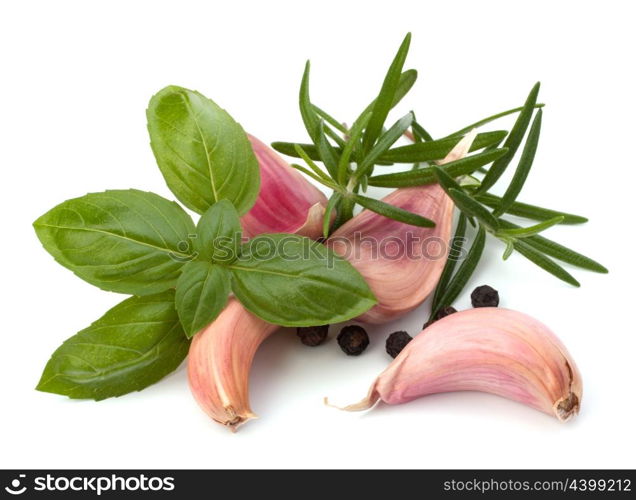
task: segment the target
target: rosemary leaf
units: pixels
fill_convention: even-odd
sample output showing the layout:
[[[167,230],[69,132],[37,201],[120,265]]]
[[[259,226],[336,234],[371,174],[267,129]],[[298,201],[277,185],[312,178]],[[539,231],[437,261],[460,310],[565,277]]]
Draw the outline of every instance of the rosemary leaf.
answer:
[[[339,203],[341,199],[341,195],[336,192],[330,198],[327,204],[323,218],[323,236],[325,239],[329,237],[329,233],[331,225],[331,220],[332,214],[334,210]]]
[[[502,198],[501,204],[494,210],[494,214],[498,216],[505,212],[515,200],[523,187],[533,163],[537,148],[540,134],[542,117],[542,110],[539,108],[533,121],[516,170],[511,181],[506,190]]]
[[[509,239],[505,241],[506,245],[506,248],[502,257],[503,260],[506,261],[514,251],[514,241],[513,239]]]
[[[392,107],[401,78],[403,66],[410,46],[411,34],[408,32],[392,62],[386,75],[380,91],[373,105],[371,117],[363,135],[363,151],[369,152],[381,133],[383,125]]]
[[[351,198],[357,203],[366,208],[374,212],[394,220],[415,226],[422,227],[435,227],[435,222],[419,215],[372,198],[370,198],[356,194],[351,194]]]
[[[529,260],[556,277],[563,281],[576,287],[580,287],[580,283],[564,269],[555,262],[533,247],[525,240],[518,240],[514,242],[514,248],[521,254]]]
[[[366,112],[353,126],[350,131],[348,140],[340,156],[338,167],[337,179],[338,183],[344,186],[347,181],[347,175],[352,153],[355,147],[358,143],[372,113]]]
[[[374,176],[369,179],[369,185],[379,187],[403,187],[433,184],[437,182],[432,166],[403,172]],[[496,150],[480,153],[445,164],[442,169],[452,177],[457,177],[470,174],[479,168],[492,162],[501,156],[506,154],[507,150],[504,148]]]
[[[592,259],[558,243],[539,235],[524,238],[524,243],[529,246],[540,252],[562,261],[580,268],[600,273],[608,273],[607,268]],[[500,218],[499,222],[502,228],[513,229],[521,227],[511,222]]]
[[[455,189],[462,192],[462,187],[455,180],[452,176],[448,175],[448,173],[444,170],[438,166],[431,166],[433,170],[438,182],[446,192],[451,189]]]
[[[337,166],[337,158],[335,150],[327,140],[323,130],[323,121],[319,117],[310,101],[309,90],[310,61],[307,61],[303,75],[299,95],[299,104],[301,115],[307,131],[312,141],[316,146],[320,159],[325,165],[331,176],[335,178]]]
[[[344,125],[328,113],[317,106],[313,105],[315,111],[317,115],[323,119],[327,123],[328,123],[337,130],[343,134],[347,134],[348,131]]]
[[[447,137],[452,137],[465,134],[474,128],[478,128],[482,126],[498,119],[524,110],[524,106],[515,108],[511,109],[501,112],[480,120],[457,131],[453,133],[448,135]],[[545,105],[541,103],[537,103],[534,107],[535,109],[539,109],[544,107]]]
[[[414,137],[418,138],[421,140],[418,142],[433,141],[433,137],[415,120],[412,125],[412,129],[413,131]]]
[[[322,176],[317,175],[310,170],[298,164],[292,163],[291,166],[296,169],[310,177],[320,183],[332,189],[337,189],[337,186],[332,182],[326,179]]]
[[[506,213],[512,215],[539,221],[548,220],[560,216],[564,218],[561,224],[580,224],[588,221],[587,218],[577,215],[515,201],[507,208]],[[478,201],[492,208],[498,207],[501,202],[501,198],[489,193],[483,193],[475,196]]]
[[[467,219],[464,214],[460,214],[455,232],[450,244],[450,247],[447,259],[443,270],[435,290],[432,302],[432,310],[438,309],[439,301],[447,287],[455,269],[457,263],[461,255],[461,251],[465,240],[465,235],[467,223]]]
[[[317,146],[318,152],[324,164],[332,179],[337,178],[338,158],[333,146],[329,142],[324,132],[324,121],[320,118],[318,125],[318,134],[316,146]]]
[[[532,226],[510,229],[501,230],[497,233],[497,237],[525,238],[533,236],[550,228],[562,222],[563,218],[561,215],[557,217],[541,222]]]
[[[324,133],[333,139],[336,144],[341,148],[343,148],[345,144],[345,141],[334,129],[327,125],[327,122],[323,120],[324,124],[323,129],[324,127]]]
[[[399,163],[408,163],[439,160],[443,159],[458,143],[459,138],[454,137],[418,143],[398,147],[390,150],[381,156],[382,160]],[[489,146],[500,141],[508,133],[505,131],[492,131],[478,134],[470,147],[470,152]]]
[[[411,125],[413,121],[413,114],[409,112],[399,120],[385,132],[380,136],[376,143],[365,157],[359,164],[355,175],[361,177],[366,175],[381,155],[385,153],[404,133]]]
[[[499,224],[494,215],[487,209],[461,190],[451,188],[446,191],[453,200],[458,208],[468,216],[477,218],[482,223],[489,228],[494,231],[498,230]]]
[[[467,283],[474,272],[483,253],[486,237],[486,233],[483,227],[480,227],[471,247],[466,257],[458,268],[457,272],[449,282],[444,292],[439,299],[437,306],[432,310],[431,317],[434,317],[437,312],[442,308],[451,305],[459,295]]]
[[[294,146],[296,152],[318,176],[323,177],[327,181],[331,181],[331,179],[307,154],[300,145],[296,144]]]
[[[538,81],[529,93],[526,102],[506,140],[504,146],[508,148],[508,153],[493,164],[488,173],[484,178],[479,193],[487,192],[497,181],[504,172],[515,154],[522,141],[532,116],[536,102],[540,86]]]

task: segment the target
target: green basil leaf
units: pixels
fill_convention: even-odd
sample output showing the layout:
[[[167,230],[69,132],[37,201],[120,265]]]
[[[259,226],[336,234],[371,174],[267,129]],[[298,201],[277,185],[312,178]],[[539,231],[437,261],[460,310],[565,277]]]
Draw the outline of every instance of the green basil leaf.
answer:
[[[251,208],[257,197],[260,185],[259,166],[247,136],[241,126],[222,108],[198,92],[175,86],[168,86],[152,97],[147,110],[148,129],[155,158],[168,186],[179,200],[189,208],[199,213],[205,212],[209,206],[222,199],[231,201],[241,216]]]
[[[496,161],[492,166],[482,181],[482,185],[479,191],[480,194],[486,192],[494,185],[504,172],[516,153],[522,141],[531,119],[535,108],[540,86],[538,81],[529,93],[523,108],[519,114],[512,129],[505,142],[504,147],[508,148],[508,154]]]
[[[460,138],[456,137],[447,138],[412,144],[395,148],[388,151],[381,156],[382,160],[391,162],[402,163],[408,163],[430,161],[443,159],[457,144]],[[478,134],[473,142],[469,151],[472,152],[484,148],[500,141],[508,133],[505,131],[492,131]]]
[[[221,200],[210,207],[201,217],[197,225],[195,247],[198,253],[198,259],[227,264],[232,262],[238,257],[241,241],[242,230],[238,213],[231,202],[227,200]]]
[[[136,295],[150,295],[174,287],[183,263],[193,258],[188,238],[195,233],[194,225],[188,214],[177,204],[152,193],[132,189],[128,190],[114,190],[90,194],[63,202],[42,216],[34,222],[35,231],[45,249],[61,264],[86,281],[105,290]]]
[[[379,187],[403,187],[427,185],[437,183],[434,171],[432,167],[423,167],[418,169],[389,174],[374,176],[369,179],[369,185]],[[484,152],[472,155],[446,164],[441,167],[450,177],[457,177],[470,174],[481,167],[490,163],[505,154],[507,150],[504,148]],[[417,144],[431,144],[429,142]]]
[[[365,151],[369,151],[381,133],[385,121],[393,105],[397,90],[400,84],[404,64],[410,45],[411,35],[409,32],[405,37],[388,70],[379,93],[373,105],[371,117],[363,136],[363,146]]]
[[[419,215],[378,200],[355,194],[350,194],[353,200],[362,206],[385,217],[408,224],[420,227],[435,227],[435,222]]]
[[[269,234],[255,237],[243,246],[240,258],[228,268],[232,271],[232,289],[236,297],[248,310],[268,322],[285,326],[308,326],[334,323],[348,320],[362,314],[376,303],[373,294],[362,277],[353,266],[322,245],[304,237],[288,234]]]
[[[563,217],[561,224],[578,224],[588,222],[587,218],[577,215],[524,203],[515,201],[507,208],[506,213],[528,219],[540,221],[549,220],[558,217]],[[492,208],[498,207],[501,202],[501,198],[489,193],[485,193],[474,196],[478,201]]]
[[[231,276],[229,270],[223,266],[201,261],[191,261],[184,266],[176,286],[176,306],[181,323],[188,338],[190,338],[214,320],[227,304],[231,286]]]
[[[110,310],[90,326],[65,341],[53,354],[47,364],[37,387],[39,391],[65,395],[74,399],[93,399],[97,401],[141,390],[155,383],[176,369],[188,353],[189,341],[185,336],[174,308],[174,291],[167,291],[156,295],[128,298]]]

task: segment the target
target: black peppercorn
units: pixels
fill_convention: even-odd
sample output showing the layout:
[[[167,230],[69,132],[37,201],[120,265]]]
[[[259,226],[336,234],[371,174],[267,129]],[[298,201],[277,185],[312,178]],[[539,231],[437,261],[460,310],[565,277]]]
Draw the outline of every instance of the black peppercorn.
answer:
[[[369,339],[367,333],[362,327],[355,325],[351,325],[343,328],[337,337],[337,341],[342,350],[348,355],[356,356],[362,353],[369,344]]]
[[[407,332],[403,331],[397,331],[390,334],[386,341],[386,352],[394,359],[404,348],[412,339],[412,338]]]
[[[483,285],[475,288],[471,295],[471,300],[473,307],[497,307],[499,303],[499,296],[498,291],[487,285]]]
[[[321,344],[326,340],[328,332],[329,325],[321,325],[323,326],[303,327],[297,327],[297,335],[300,339],[303,344],[309,346],[317,346]]]
[[[457,311],[454,307],[450,306],[448,306],[441,308],[434,316],[434,317],[423,325],[423,329],[427,328],[429,326],[436,321],[451,314],[456,313]]]

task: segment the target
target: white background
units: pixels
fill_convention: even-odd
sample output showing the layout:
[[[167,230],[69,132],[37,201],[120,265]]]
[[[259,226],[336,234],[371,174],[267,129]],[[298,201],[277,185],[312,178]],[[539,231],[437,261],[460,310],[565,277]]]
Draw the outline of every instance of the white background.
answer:
[[[279,2],[109,1],[3,2],[0,12],[0,106],[2,253],[2,326],[0,336],[0,467],[161,467],[165,468],[254,467],[635,467],[634,392],[636,337],[633,321],[633,235],[634,115],[634,14],[631,2],[374,2]],[[432,396],[403,406],[381,406],[367,414],[347,414],[322,406],[323,395],[343,404],[363,397],[371,380],[390,362],[383,346],[387,333],[403,328],[415,335],[427,315],[427,304],[399,322],[369,329],[372,345],[359,359],[344,356],[333,339],[317,350],[302,346],[291,331],[282,331],[266,342],[257,354],[251,380],[252,407],[261,417],[233,435],[207,418],[190,396],[184,368],[143,392],[98,403],[71,400],[33,390],[49,355],[62,341],[97,318],[122,297],[95,289],[55,263],[38,243],[30,223],[61,200],[108,188],[143,188],[171,197],[156,167],[145,128],[145,107],[151,95],[169,83],[198,89],[223,106],[250,131],[265,141],[306,139],[297,108],[297,91],[305,59],[313,60],[312,95],[315,101],[349,122],[376,93],[393,54],[407,30],[414,33],[407,66],[419,69],[418,84],[398,112],[415,108],[421,121],[438,136],[489,114],[521,104],[534,81],[542,80],[541,101],[547,102],[540,148],[533,171],[520,199],[587,215],[588,224],[555,228],[548,235],[594,257],[610,268],[609,276],[572,270],[584,285],[579,290],[563,284],[516,255],[502,263],[502,245],[493,241],[477,273],[456,306],[469,307],[469,289],[486,282],[500,290],[503,306],[528,312],[548,324],[566,343],[583,373],[585,392],[581,416],[566,424],[510,401],[484,394],[462,393]]]

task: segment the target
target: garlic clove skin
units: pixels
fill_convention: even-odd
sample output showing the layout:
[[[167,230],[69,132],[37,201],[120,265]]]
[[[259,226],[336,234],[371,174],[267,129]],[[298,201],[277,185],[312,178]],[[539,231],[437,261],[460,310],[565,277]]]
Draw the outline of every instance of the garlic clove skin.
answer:
[[[325,244],[351,263],[365,279],[378,300],[378,304],[357,318],[359,322],[379,324],[397,319],[420,305],[434,289],[439,280],[448,256],[454,206],[453,202],[438,184],[397,189],[384,198],[384,202],[433,220],[437,225],[433,228],[422,228],[399,222],[379,215],[369,210],[364,210],[333,233]],[[468,152],[477,134],[474,128],[457,143],[444,159],[436,163],[441,165],[463,158]]]
[[[287,164],[277,153],[255,137],[248,135],[260,167],[261,185],[258,197],[253,207],[241,218],[241,222],[245,237],[252,237],[264,233],[291,233],[309,237],[314,239],[322,235],[322,220],[327,202],[326,196],[319,190],[304,178],[302,174]]]
[[[202,409],[213,419],[234,432],[241,425],[249,420],[257,417],[249,406],[249,374],[254,355],[261,343],[280,327],[264,321],[247,311],[235,298],[231,298],[228,304],[215,321],[194,336],[190,347],[188,359],[188,378],[192,394]]]
[[[445,265],[451,233],[453,210],[453,202],[438,184],[420,187],[400,188],[387,196],[381,201],[436,221],[435,228],[416,227],[384,217],[366,209],[343,225],[327,240],[326,245],[351,263],[363,275],[379,303],[356,319],[366,323],[384,323],[400,317],[420,305],[434,289]]]
[[[542,323],[523,313],[500,308],[478,308],[455,313],[439,320],[424,330],[411,341],[372,385],[367,397],[360,402],[343,408],[349,412],[369,409],[380,400],[390,404],[401,404],[429,394],[457,391],[478,391],[490,393],[523,403],[555,417],[561,421],[567,421],[579,412],[582,396],[582,380],[576,364],[561,341]]]

